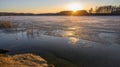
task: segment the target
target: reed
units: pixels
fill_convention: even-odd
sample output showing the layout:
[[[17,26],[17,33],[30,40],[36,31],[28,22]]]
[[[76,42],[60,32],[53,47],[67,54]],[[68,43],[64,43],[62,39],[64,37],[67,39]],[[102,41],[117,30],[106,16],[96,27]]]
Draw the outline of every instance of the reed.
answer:
[[[15,26],[15,24],[11,23],[13,22],[7,21],[0,21],[0,28],[14,28]]]

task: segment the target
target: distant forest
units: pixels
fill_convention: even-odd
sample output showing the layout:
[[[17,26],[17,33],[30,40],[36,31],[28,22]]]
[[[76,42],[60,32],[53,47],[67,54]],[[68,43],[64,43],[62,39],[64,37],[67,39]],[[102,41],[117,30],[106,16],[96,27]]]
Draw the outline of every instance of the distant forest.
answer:
[[[116,6],[108,5],[109,6],[104,6],[96,7],[94,12],[93,8],[92,7],[89,11],[89,13],[113,13],[120,14],[120,6]]]
[[[100,6],[95,8],[91,8],[89,11],[85,10],[79,10],[75,12],[71,11],[66,10],[68,11],[63,11],[56,13],[41,13],[43,14],[39,13],[41,14],[26,13],[16,13],[12,12],[14,13],[4,12],[0,12],[0,16],[61,16],[59,15],[65,16],[63,15],[71,16],[69,15],[78,16],[108,16],[109,15],[110,16],[115,15],[119,15],[120,17],[120,6],[116,6],[109,5],[105,6]]]

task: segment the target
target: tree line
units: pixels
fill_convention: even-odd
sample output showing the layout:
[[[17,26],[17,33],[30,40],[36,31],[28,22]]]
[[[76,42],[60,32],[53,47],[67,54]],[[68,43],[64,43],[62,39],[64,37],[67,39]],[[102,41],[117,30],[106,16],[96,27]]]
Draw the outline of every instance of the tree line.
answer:
[[[120,14],[120,5],[118,6],[106,5],[108,6],[100,6],[95,8],[95,9],[94,11],[92,7],[89,11],[89,13],[100,13],[98,14],[103,13],[101,14],[105,13],[108,14],[106,13],[113,14]]]

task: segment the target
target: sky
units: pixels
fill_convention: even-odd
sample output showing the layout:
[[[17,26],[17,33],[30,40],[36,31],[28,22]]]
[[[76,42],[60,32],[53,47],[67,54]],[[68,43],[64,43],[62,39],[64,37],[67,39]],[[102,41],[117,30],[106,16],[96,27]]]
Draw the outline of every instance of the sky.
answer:
[[[21,13],[19,12],[26,13],[53,13],[65,10],[67,10],[67,6],[68,4],[77,3],[81,5],[79,6],[83,7],[81,8],[87,10],[91,8],[95,8],[96,6],[109,5],[120,5],[120,0],[0,0],[0,12],[16,12]]]

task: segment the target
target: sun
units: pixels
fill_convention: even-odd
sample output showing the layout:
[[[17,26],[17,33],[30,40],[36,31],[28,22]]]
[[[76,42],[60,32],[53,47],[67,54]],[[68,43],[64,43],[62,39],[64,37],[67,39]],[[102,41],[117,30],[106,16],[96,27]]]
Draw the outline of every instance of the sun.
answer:
[[[82,9],[80,4],[76,3],[71,3],[73,4],[68,4],[67,7],[68,10],[71,10],[75,12],[78,10],[81,10]]]

